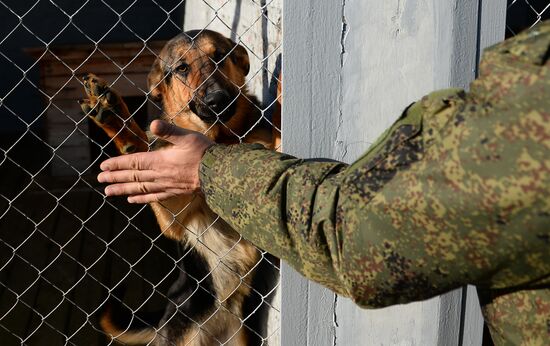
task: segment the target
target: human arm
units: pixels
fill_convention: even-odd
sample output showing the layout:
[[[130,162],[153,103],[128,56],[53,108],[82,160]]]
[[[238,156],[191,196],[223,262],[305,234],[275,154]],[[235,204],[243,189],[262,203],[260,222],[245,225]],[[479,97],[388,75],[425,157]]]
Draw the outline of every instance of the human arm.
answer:
[[[407,127],[394,126],[395,136],[389,135],[388,146],[377,146],[350,167],[332,163],[307,162],[258,148],[242,146],[232,148],[214,146],[204,155],[201,181],[209,206],[251,241],[286,260],[306,276],[352,298],[362,306],[377,307],[427,298],[466,284],[475,284],[482,290],[506,292],[525,288],[548,287],[550,283],[550,236],[548,226],[550,222],[550,162],[549,129],[550,89],[548,53],[550,38],[550,23],[546,24],[488,50],[480,66],[480,79],[474,82],[469,93],[443,92],[430,95],[407,111],[401,121],[411,120]]]

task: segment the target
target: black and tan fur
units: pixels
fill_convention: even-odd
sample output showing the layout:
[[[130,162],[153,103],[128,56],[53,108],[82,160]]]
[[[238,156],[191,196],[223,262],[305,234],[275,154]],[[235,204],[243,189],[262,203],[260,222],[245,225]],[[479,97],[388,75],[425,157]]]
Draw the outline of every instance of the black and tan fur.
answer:
[[[100,321],[102,329],[114,339],[127,344],[184,345],[250,345],[249,332],[243,325],[245,302],[251,296],[253,281],[261,255],[257,248],[240,236],[208,208],[202,196],[182,196],[150,204],[163,234],[182,243],[189,251],[184,269],[188,275],[181,276],[168,293],[168,297],[179,306],[169,304],[157,326],[159,333],[152,328],[126,330],[126,326],[117,326],[111,306],[107,308]],[[272,147],[272,132],[262,124],[258,100],[246,90],[245,78],[249,71],[249,59],[245,48],[215,32],[204,30],[183,33],[170,40],[162,50],[149,75],[150,96],[163,104],[163,118],[181,127],[204,133],[216,142],[230,144],[242,142],[261,143],[267,147]],[[146,135],[133,121],[121,97],[99,78],[91,74],[83,78],[88,98],[80,101],[83,110],[111,137],[122,154],[148,150]]]

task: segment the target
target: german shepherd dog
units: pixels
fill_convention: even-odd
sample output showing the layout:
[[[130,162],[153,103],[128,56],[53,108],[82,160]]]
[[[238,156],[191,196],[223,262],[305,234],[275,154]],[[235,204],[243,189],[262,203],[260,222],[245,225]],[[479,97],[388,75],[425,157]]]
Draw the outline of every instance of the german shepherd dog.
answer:
[[[261,260],[265,256],[253,245],[247,241],[210,210],[201,194],[181,196],[150,204],[163,234],[179,242],[187,249],[184,266],[185,273],[173,284],[167,295],[170,301],[159,320],[155,324],[139,329],[120,322],[118,308],[108,305],[100,318],[100,324],[105,333],[117,341],[128,344],[181,345],[250,345],[254,341],[253,332],[242,323],[247,320],[247,301],[252,295]],[[267,126],[263,126],[260,104],[246,89],[245,79],[250,67],[246,49],[220,34],[209,30],[185,32],[170,40],[164,47],[156,60],[148,77],[150,97],[162,103],[163,118],[180,127],[204,133],[218,143],[232,144],[241,142],[260,143],[269,148],[276,140]],[[80,100],[82,110],[112,138],[118,150],[123,154],[149,150],[149,142],[146,134],[133,120],[122,98],[104,81],[91,73],[82,78],[87,98]]]

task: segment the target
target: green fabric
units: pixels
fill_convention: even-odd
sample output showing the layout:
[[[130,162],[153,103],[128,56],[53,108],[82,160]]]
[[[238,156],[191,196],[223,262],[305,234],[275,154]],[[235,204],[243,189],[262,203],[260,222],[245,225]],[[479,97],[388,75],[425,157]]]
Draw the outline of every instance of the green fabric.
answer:
[[[476,285],[483,298],[484,314],[496,344],[550,344],[550,83],[548,55],[550,44],[550,26],[548,22],[487,50],[480,65],[480,78],[473,82],[468,93],[455,89],[432,93],[410,107],[367,153],[350,166],[335,162],[306,161],[267,150],[258,145],[212,146],[205,155],[201,167],[201,183],[209,206],[247,239],[286,261],[305,276],[351,298],[361,307],[380,307],[425,299],[467,284]]]

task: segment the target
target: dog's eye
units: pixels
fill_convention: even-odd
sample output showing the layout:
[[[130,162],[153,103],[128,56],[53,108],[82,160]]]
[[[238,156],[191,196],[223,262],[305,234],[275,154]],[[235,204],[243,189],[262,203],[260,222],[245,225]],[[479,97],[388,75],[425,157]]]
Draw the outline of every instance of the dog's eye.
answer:
[[[187,73],[189,71],[189,67],[190,68],[188,64],[183,63],[175,68],[175,71],[179,73]]]
[[[225,63],[226,53],[220,51],[216,51],[213,56],[212,58],[214,61],[215,62],[220,65],[224,63],[224,61]]]

